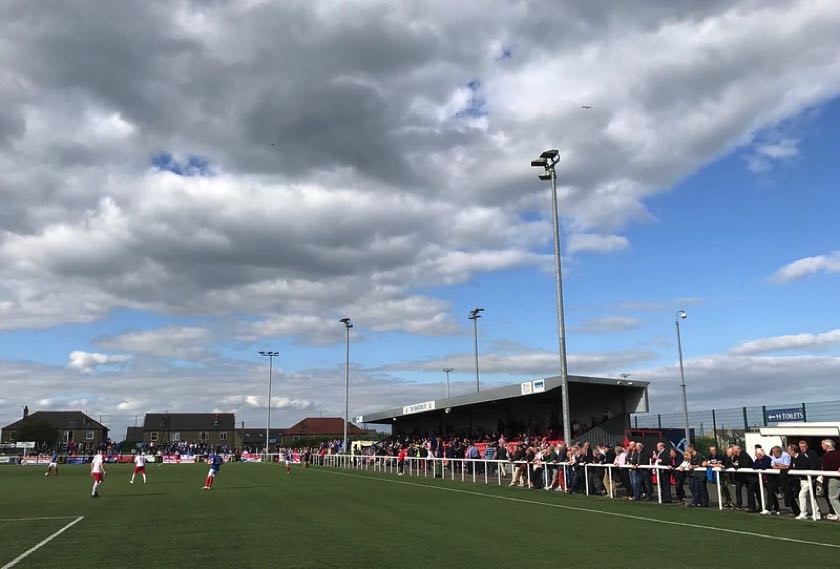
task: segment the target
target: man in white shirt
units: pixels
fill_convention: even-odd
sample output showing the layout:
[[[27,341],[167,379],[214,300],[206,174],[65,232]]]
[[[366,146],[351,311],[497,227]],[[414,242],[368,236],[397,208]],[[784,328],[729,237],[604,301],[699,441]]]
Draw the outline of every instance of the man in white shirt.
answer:
[[[104,479],[106,473],[104,465],[104,458],[100,449],[94,457],[91,463],[91,475],[94,480],[92,490],[91,496],[95,498],[99,498],[98,489]]]
[[[130,484],[134,484],[134,480],[137,473],[142,474],[143,479],[143,483],[146,484],[145,459],[144,455],[142,453],[138,453],[134,459],[134,470],[130,480]]]

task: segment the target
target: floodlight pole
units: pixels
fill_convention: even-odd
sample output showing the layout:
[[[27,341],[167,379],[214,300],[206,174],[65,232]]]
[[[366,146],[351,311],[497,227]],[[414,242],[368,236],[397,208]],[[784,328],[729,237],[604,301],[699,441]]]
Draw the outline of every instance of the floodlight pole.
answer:
[[[260,351],[259,354],[264,357],[268,357],[270,362],[269,369],[268,394],[267,409],[267,422],[266,431],[265,452],[267,459],[269,453],[270,431],[271,401],[271,395],[273,367],[273,358],[279,356],[279,352],[273,351]]]
[[[448,368],[443,368],[444,373],[445,371],[446,377],[446,395],[448,399],[450,396],[450,373],[455,370],[453,369],[455,368],[450,368],[446,367]]]
[[[344,324],[346,331],[345,354],[345,406],[343,432],[343,449],[346,455],[349,449],[348,431],[349,411],[349,376],[350,354],[350,331],[353,326],[350,318],[343,318],[339,321]]]
[[[477,392],[480,392],[479,358],[477,328],[477,320],[481,317],[481,313],[485,309],[477,307],[469,312],[468,318],[472,320],[474,324],[474,351],[475,365],[476,387]]]
[[[676,334],[677,338],[679,359],[681,379],[682,398],[684,415],[684,423],[686,446],[691,445],[687,398],[687,389],[685,379],[683,355],[681,343],[680,320],[687,318],[687,314],[683,309],[676,312],[675,322]]]
[[[543,167],[546,173],[539,176],[543,180],[550,178],[551,184],[553,233],[555,264],[556,298],[557,321],[561,382],[561,390],[564,438],[567,444],[570,444],[572,438],[570,412],[565,329],[564,304],[563,292],[560,235],[556,175],[555,165],[558,161],[558,150],[546,150],[539,158],[530,164],[535,167]]]

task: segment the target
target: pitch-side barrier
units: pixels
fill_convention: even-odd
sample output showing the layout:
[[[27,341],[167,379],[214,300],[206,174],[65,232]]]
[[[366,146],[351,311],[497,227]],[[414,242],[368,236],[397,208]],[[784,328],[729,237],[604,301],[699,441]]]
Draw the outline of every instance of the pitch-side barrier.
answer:
[[[779,476],[781,472],[775,469],[765,469],[706,467],[696,467],[690,470],[658,465],[639,465],[591,464],[577,465],[567,462],[541,463],[538,467],[541,472],[538,476],[532,472],[535,464],[531,462],[457,458],[423,458],[409,457],[400,465],[397,457],[389,456],[338,455],[312,456],[312,463],[330,467],[371,471],[392,474],[404,474],[415,477],[435,477],[466,482],[489,484],[493,482],[500,486],[507,481],[509,468],[512,476],[515,469],[524,469],[523,485],[533,486],[532,476],[542,477],[543,488],[548,488],[554,481],[554,474],[560,467],[564,471],[562,490],[567,493],[571,491],[566,481],[570,480],[569,469],[583,467],[586,495],[590,494],[590,469],[603,469],[609,484],[605,484],[609,497],[615,499],[615,480],[618,469],[656,471],[656,484],[658,503],[662,504],[662,473],[667,473],[670,485],[670,473],[683,472],[687,477],[699,472],[712,471],[717,489],[718,509],[724,510],[722,491],[721,474],[726,473],[756,475],[762,512],[767,510],[764,475]],[[805,477],[809,490],[808,494],[813,520],[819,520],[816,494],[814,490],[815,480],[840,479],[840,472],[808,470],[787,470],[789,476]]]

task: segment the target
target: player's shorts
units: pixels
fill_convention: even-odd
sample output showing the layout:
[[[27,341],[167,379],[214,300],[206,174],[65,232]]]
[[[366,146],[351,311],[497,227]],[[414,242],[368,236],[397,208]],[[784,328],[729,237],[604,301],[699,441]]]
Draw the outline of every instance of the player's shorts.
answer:
[[[214,469],[211,468],[209,471],[208,476],[215,477],[218,471]]]
[[[134,470],[134,474],[141,474],[139,473],[145,474],[145,467],[135,466]]]
[[[48,469],[53,468],[57,468],[58,466],[59,465],[55,462],[50,462],[48,465]]]
[[[103,480],[103,474],[100,472],[95,472],[91,474],[93,478],[96,482],[102,482]]]

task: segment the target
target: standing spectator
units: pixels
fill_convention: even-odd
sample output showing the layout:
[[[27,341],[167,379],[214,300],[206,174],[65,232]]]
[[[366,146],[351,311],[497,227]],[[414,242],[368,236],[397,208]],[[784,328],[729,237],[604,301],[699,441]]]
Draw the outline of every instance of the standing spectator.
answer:
[[[689,445],[686,454],[690,452],[689,467],[691,472],[692,496],[692,503],[688,506],[693,507],[709,507],[709,497],[708,493],[706,468],[708,467],[708,462],[696,449],[693,445]]]
[[[790,475],[790,470],[794,469],[799,455],[799,447],[795,444],[788,444],[787,451],[791,457],[791,465],[789,468],[787,478],[788,486],[782,489],[785,491],[785,506],[790,507],[794,516],[798,516],[800,512],[798,501],[798,496],[800,488],[800,480],[798,476]]]
[[[707,461],[709,467],[718,470],[718,476],[713,478],[720,486],[722,502],[724,508],[730,508],[732,504],[732,500],[729,485],[729,474],[724,472],[719,471],[728,464],[727,456],[721,453],[716,446],[710,446]]]
[[[684,461],[683,456],[676,448],[671,448],[669,451],[668,464],[671,468],[671,472],[674,480],[676,498],[680,505],[684,505],[686,496],[685,493],[685,471],[681,468]]]
[[[664,442],[658,442],[656,446],[654,465],[661,467],[667,467],[667,469],[662,468],[654,470],[657,478],[657,484],[660,497],[662,503],[671,503],[670,469],[671,465],[668,450]]]
[[[500,442],[496,451],[496,455],[495,459],[499,461],[504,461],[508,460],[507,450],[504,444]],[[507,473],[505,467],[504,462],[499,462],[498,467],[500,471],[500,477],[506,477]]]
[[[404,476],[404,471],[405,463],[407,456],[407,452],[406,447],[402,446],[399,451],[397,462],[398,468],[398,476]]]
[[[756,501],[758,485],[756,475],[752,473],[735,473],[735,509],[742,509],[742,490],[746,488],[747,494],[747,508],[749,512],[754,513],[758,512],[756,505]],[[733,445],[732,467],[736,469],[749,468],[753,468],[753,460],[739,445]]]
[[[778,498],[779,488],[783,489],[788,488],[787,471],[791,465],[791,456],[779,446],[775,446],[771,448],[770,463],[770,468],[774,470],[778,471],[778,475],[770,475],[768,478],[767,493],[769,510],[766,510],[767,514],[776,515],[780,515],[780,508]]]
[[[627,454],[624,448],[618,445],[615,449],[615,454],[616,456],[613,462],[618,468],[614,470],[617,472],[618,481],[625,492],[625,499],[629,499],[632,495],[632,490],[628,473],[628,469],[624,468],[627,463]],[[615,496],[615,488],[613,488],[613,493]]]
[[[808,520],[810,510],[816,519],[820,519],[820,514],[818,506],[815,499],[813,505],[810,499],[813,492],[815,496],[814,480],[813,476],[809,485],[807,474],[799,477],[800,481],[799,495],[798,498],[800,514],[795,517],[799,520]],[[798,442],[799,454],[794,460],[794,469],[799,470],[822,470],[822,462],[817,453],[809,448],[807,441],[803,440]]]
[[[630,465],[629,474],[631,484],[632,494],[630,500],[639,500],[641,496],[640,479],[640,472],[637,467],[641,464],[641,447],[643,447],[642,443],[630,442],[628,445],[628,451],[627,464]]]
[[[826,519],[834,521],[840,520],[840,482],[840,478],[834,477],[824,477],[825,495],[833,511],[826,516]],[[824,439],[821,444],[824,451],[822,458],[822,470],[829,471],[835,473],[840,473],[840,451],[836,450],[835,445],[835,441],[831,439]]]

